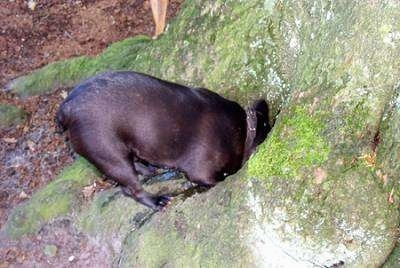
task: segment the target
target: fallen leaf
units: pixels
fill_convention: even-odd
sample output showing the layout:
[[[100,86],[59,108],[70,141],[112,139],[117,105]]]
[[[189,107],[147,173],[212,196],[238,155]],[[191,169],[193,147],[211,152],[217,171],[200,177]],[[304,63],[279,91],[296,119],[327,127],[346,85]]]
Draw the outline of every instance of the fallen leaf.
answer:
[[[83,188],[82,192],[85,199],[90,199],[93,195],[95,193],[96,187],[96,182],[95,182],[91,185],[87,186]]]
[[[13,144],[17,143],[17,139],[13,138],[3,138],[3,140],[7,143]]]
[[[389,195],[388,200],[389,203],[392,204],[394,203],[394,189],[393,187]]]
[[[362,156],[357,158],[362,159],[364,159],[366,163],[367,166],[370,167],[375,167],[376,165],[376,153],[374,152],[370,152],[372,153],[362,155]]]
[[[384,184],[385,186],[388,182],[388,175],[386,174],[384,174],[382,178]]]
[[[29,198],[29,194],[28,196],[24,191],[21,191],[20,195],[19,193],[19,198],[22,199],[28,199]]]
[[[387,174],[383,174],[381,170],[380,169],[376,171],[376,175],[381,179],[384,185],[387,185],[388,181],[388,176]]]
[[[112,187],[112,185],[109,181],[103,180],[97,180],[96,183],[97,184],[96,187],[100,190],[108,189]]]
[[[319,98],[314,98],[313,102],[309,109],[309,112],[312,113],[314,112],[312,111],[314,111],[316,107],[319,102]]]
[[[327,175],[326,171],[323,169],[319,167],[314,170],[315,182],[318,184],[320,184],[326,179]]]
[[[27,142],[26,142],[28,147],[31,151],[35,151],[35,143],[31,140],[27,140]]]
[[[68,92],[64,90],[62,90],[60,94],[60,96],[64,99],[66,99],[68,95]]]
[[[28,8],[32,10],[33,12],[35,10],[37,3],[35,1],[31,0],[29,0],[28,3]]]

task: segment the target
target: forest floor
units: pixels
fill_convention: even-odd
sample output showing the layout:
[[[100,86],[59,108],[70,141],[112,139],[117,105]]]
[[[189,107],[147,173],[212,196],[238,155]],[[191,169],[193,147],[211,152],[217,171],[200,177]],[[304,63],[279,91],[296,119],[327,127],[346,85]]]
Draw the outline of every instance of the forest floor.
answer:
[[[154,25],[149,0],[70,0],[66,1],[60,0],[9,0],[0,2],[0,103],[14,104],[24,109],[29,115],[28,120],[16,127],[0,130],[0,228],[4,225],[11,209],[31,196],[35,191],[48,183],[67,165],[72,163],[74,154],[64,141],[64,136],[56,133],[54,118],[56,110],[69,89],[59,88],[47,94],[21,99],[17,96],[2,90],[10,80],[55,61],[81,55],[97,55],[112,43],[139,34],[153,35]],[[96,262],[107,266],[106,257],[75,230],[67,220],[53,223],[51,233],[45,228],[37,235],[27,237],[19,241],[0,241],[0,267],[19,266],[31,267],[35,266],[69,266],[73,261],[76,265],[85,266],[93,263],[93,258],[99,258]],[[171,0],[168,7],[167,21],[176,14],[184,0]]]

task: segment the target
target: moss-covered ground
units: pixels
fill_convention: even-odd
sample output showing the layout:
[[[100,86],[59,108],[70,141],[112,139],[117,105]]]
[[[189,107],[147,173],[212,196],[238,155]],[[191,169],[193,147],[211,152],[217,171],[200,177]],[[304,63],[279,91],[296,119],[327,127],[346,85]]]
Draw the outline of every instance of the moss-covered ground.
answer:
[[[82,157],[72,165],[64,170],[57,178],[35,194],[31,198],[14,209],[11,214],[3,230],[7,235],[14,238],[18,238],[24,235],[36,233],[44,224],[49,222],[56,218],[67,214],[80,206],[83,199],[82,188],[92,183],[98,174],[97,170]]]
[[[23,110],[15,106],[8,104],[0,104],[0,128],[6,128],[20,123],[25,119],[26,119],[27,115]]]

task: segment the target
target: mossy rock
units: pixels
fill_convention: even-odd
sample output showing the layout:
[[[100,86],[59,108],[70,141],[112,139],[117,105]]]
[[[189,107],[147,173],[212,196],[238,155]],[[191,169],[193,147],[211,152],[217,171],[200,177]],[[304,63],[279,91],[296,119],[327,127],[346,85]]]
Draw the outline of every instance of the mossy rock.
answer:
[[[156,212],[146,207],[130,198],[123,195],[119,187],[117,187],[99,193],[94,197],[93,201],[85,205],[81,212],[76,215],[75,223],[79,230],[93,238],[99,244],[109,252],[109,255],[115,259],[119,259],[119,253],[124,242],[125,237],[130,233],[135,231],[147,222]],[[184,192],[186,180],[182,179],[176,180],[180,177],[172,176],[176,179],[166,181],[157,181],[149,185],[145,184],[144,187],[148,192],[155,194],[161,194],[178,195]],[[176,197],[174,202],[179,202],[180,197]]]
[[[334,2],[322,1],[300,2],[279,2],[264,6],[264,13],[270,19],[280,15],[281,21],[290,30],[292,45],[299,48],[290,85],[290,90],[285,92],[284,106],[268,139],[249,161],[248,168],[243,170],[241,176],[235,176],[237,181],[219,185],[194,202],[186,201],[178,206],[180,214],[175,210],[162,217],[157,215],[152,221],[138,232],[132,233],[121,260],[126,265],[155,267],[164,265],[174,267],[189,265],[189,260],[195,260],[192,265],[232,266],[251,265],[262,267],[272,267],[284,264],[303,267],[343,265],[350,267],[376,267],[382,265],[392,250],[397,239],[396,230],[399,224],[398,197],[389,203],[390,189],[398,190],[398,184],[394,182],[389,184],[376,175],[377,168],[398,177],[399,157],[395,153],[398,136],[395,127],[385,127],[385,119],[394,116],[389,112],[397,109],[400,68],[398,61],[392,59],[400,57],[399,39],[388,39],[393,31],[400,32],[400,24],[392,19],[400,16],[400,5],[392,0],[387,6],[380,3],[370,4],[348,1]],[[216,200],[222,199],[222,193],[228,191],[236,198],[230,211],[237,211],[246,207],[241,213],[224,217],[228,212],[223,208],[216,208]],[[248,13],[225,1],[225,18],[231,18],[238,9],[245,18]],[[189,232],[180,234],[175,222],[191,222],[192,217],[196,223],[187,224],[194,237]],[[256,219],[247,226],[240,225],[242,213],[244,219]],[[197,233],[196,224],[202,226],[210,224],[218,230],[204,228]],[[221,223],[212,222],[212,215],[221,216]],[[247,206],[240,202],[245,195],[250,195]],[[228,220],[234,219],[239,225],[234,227]],[[379,160],[375,159],[377,151],[384,156]],[[388,163],[387,154],[396,157]],[[243,253],[241,257],[235,254],[235,248]],[[272,6],[274,11],[268,13],[267,8]],[[171,240],[176,241],[176,245],[169,245]],[[232,238],[232,232],[240,237]],[[268,40],[268,36],[264,35],[262,40]],[[380,17],[379,22],[372,18]],[[377,136],[382,138],[378,143]]]
[[[128,234],[123,243],[121,254],[117,261],[118,265],[124,267],[159,267],[165,265],[169,267],[184,267],[190,265],[196,267],[242,267],[246,266],[261,267],[328,267],[344,263],[346,267],[375,267],[381,265],[394,246],[398,221],[397,209],[387,202],[386,195],[381,189],[379,183],[361,176],[359,171],[350,171],[332,187],[325,191],[323,186],[313,184],[305,186],[292,181],[275,177],[272,181],[273,188],[267,188],[263,180],[247,177],[245,168],[239,174],[231,177],[205,193],[195,195],[169,209],[163,214],[157,213],[142,227]]]
[[[173,267],[184,267],[188,266],[197,267],[239,267],[248,266],[252,264],[251,252],[243,242],[243,234],[252,227],[250,213],[245,201],[246,197],[243,193],[247,188],[238,180],[229,180],[219,184],[214,188],[204,193],[195,195],[188,198],[183,202],[179,202],[172,208],[163,213],[158,213],[153,216],[150,221],[135,232],[129,233],[124,242],[121,254],[118,260],[118,265],[124,267],[158,267],[162,266]]]
[[[390,256],[382,267],[385,268],[395,268],[399,267],[400,261],[400,247],[399,245],[400,241],[398,239],[397,244],[397,245]]]
[[[53,220],[58,217],[66,215],[75,209],[79,208],[83,201],[83,196],[82,191],[84,186],[90,185],[98,175],[97,170],[84,159],[80,157],[74,164],[67,168],[53,181],[37,192],[28,200],[22,204],[14,208],[5,225],[2,232],[9,237],[14,238],[18,238],[24,235],[37,233],[43,225]]]
[[[13,105],[7,104],[0,104],[0,128],[6,128],[19,124],[24,121],[27,117],[27,116],[26,112],[22,109]]]

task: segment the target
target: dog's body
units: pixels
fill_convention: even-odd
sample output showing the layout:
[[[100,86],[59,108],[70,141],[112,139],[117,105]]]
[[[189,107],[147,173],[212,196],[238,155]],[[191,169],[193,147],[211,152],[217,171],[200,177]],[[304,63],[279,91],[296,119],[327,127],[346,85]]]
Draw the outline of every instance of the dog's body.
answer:
[[[122,185],[125,193],[142,203],[154,209],[160,209],[168,203],[170,198],[166,196],[153,196],[144,191],[138,182],[137,173],[144,173],[135,167],[134,162],[176,169],[184,172],[189,180],[201,185],[212,186],[229,175],[238,171],[258,144],[264,140],[270,128],[267,119],[268,108],[264,101],[258,102],[255,108],[247,112],[236,103],[228,100],[206,89],[194,89],[160,80],[150,76],[132,72],[107,72],[88,79],[76,87],[62,104],[57,115],[57,120],[64,129],[68,129],[70,138],[75,150],[91,162],[104,173]]]

